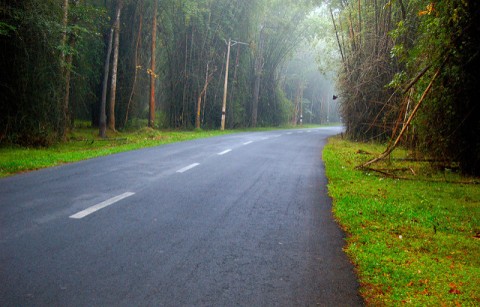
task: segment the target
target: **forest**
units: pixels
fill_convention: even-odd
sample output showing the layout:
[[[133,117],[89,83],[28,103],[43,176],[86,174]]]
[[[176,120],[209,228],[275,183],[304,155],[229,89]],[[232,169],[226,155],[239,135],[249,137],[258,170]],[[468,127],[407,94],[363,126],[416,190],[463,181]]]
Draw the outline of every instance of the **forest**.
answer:
[[[399,144],[469,175],[480,175],[480,114],[477,99],[479,92],[478,68],[480,43],[479,2],[472,0],[427,1],[423,0],[250,0],[9,0],[0,3],[0,70],[0,144],[17,144],[23,146],[47,146],[67,139],[68,132],[74,129],[77,122],[90,122],[104,138],[107,132],[147,126],[156,129],[226,129],[308,123],[318,124],[343,121],[347,136],[355,140],[389,142],[385,155]]]
[[[4,2],[1,7],[0,35],[2,52],[1,66],[4,73],[1,80],[0,142],[34,146],[45,146],[66,138],[67,132],[75,128],[75,121],[88,121],[99,128],[99,134],[104,137],[107,129],[113,131],[133,127],[188,129],[198,128],[207,129],[271,126],[300,123],[305,111],[305,121],[316,123],[339,121],[335,105],[330,98],[333,85],[315,69],[315,56],[309,48],[316,44],[321,18],[311,12],[319,5],[313,1],[291,1],[269,0],[244,1],[178,0],[27,0]],[[313,61],[306,64],[299,60],[298,52],[305,54]]]
[[[480,94],[479,66],[480,38],[480,2],[472,0],[424,1],[420,0],[372,0],[342,1],[331,3],[330,12],[335,31],[338,48],[341,54],[342,66],[339,72],[338,87],[341,100],[341,111],[348,134],[352,139],[364,141],[374,140],[390,142],[382,157],[386,157],[399,143],[449,169],[458,168],[465,174],[480,176],[480,111],[478,98]]]

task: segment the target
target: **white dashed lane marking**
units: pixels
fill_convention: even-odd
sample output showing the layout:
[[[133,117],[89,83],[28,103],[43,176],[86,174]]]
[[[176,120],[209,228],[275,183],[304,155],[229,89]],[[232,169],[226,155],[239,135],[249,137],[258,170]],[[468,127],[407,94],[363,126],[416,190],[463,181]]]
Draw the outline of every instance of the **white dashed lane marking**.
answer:
[[[98,204],[90,207],[73,215],[70,216],[70,218],[75,219],[80,219],[85,217],[95,212],[111,205],[121,200],[131,196],[135,194],[136,193],[131,192],[127,192],[109,199]]]
[[[76,219],[80,219],[85,217],[97,211],[107,207],[122,200],[135,194],[134,192],[126,192],[122,194],[114,197],[113,197],[98,204],[90,207],[77,213],[70,216],[69,218]],[[183,173],[196,167],[200,165],[200,163],[194,163],[175,171],[178,173]],[[223,151],[216,154],[220,156],[224,155],[232,151],[232,149],[227,149]],[[254,142],[252,141],[248,141],[242,144],[244,145],[248,145]],[[270,136],[274,138],[282,136],[281,134],[276,135]],[[269,139],[269,137],[264,137],[260,140],[265,140]],[[291,135],[293,133],[288,131],[287,135]],[[295,133],[302,133],[305,131],[299,131]],[[311,132],[310,130],[306,132]]]
[[[225,150],[217,154],[218,155],[224,155],[232,151],[231,149],[226,149],[228,150]]]
[[[192,164],[178,170],[177,169],[177,173],[183,173],[201,164],[199,163],[194,163]]]

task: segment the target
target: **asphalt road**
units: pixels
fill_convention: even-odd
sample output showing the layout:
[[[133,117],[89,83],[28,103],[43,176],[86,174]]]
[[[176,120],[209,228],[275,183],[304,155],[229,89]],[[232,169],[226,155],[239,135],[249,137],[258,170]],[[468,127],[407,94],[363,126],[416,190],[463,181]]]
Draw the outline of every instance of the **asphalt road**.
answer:
[[[46,305],[111,306],[353,306],[362,305],[353,268],[342,251],[344,236],[332,218],[321,153],[327,137],[340,132],[340,127],[283,131],[244,133],[174,144],[104,157],[1,179],[0,186],[0,306],[42,306]]]

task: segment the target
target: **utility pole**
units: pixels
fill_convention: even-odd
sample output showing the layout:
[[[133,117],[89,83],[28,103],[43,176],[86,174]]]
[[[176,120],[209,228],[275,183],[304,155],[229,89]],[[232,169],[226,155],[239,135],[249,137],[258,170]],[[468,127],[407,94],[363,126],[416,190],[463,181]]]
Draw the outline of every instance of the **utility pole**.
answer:
[[[225,127],[226,107],[227,94],[228,84],[229,67],[229,63],[231,44],[231,40],[229,37],[227,50],[226,67],[225,72],[224,91],[222,107],[221,127],[222,132],[223,131]]]
[[[229,65],[230,54],[231,46],[233,46],[237,44],[249,45],[249,44],[242,42],[237,41],[233,41],[229,38],[227,45],[227,50],[226,67],[225,72],[224,91],[222,107],[221,128],[222,132],[225,128],[226,107],[227,94],[228,86]]]

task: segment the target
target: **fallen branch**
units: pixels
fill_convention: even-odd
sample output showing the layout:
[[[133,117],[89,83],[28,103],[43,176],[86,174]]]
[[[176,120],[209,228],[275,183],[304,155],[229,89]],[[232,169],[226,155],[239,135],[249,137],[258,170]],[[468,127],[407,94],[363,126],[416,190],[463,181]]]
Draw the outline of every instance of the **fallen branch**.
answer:
[[[447,162],[445,160],[431,159],[426,159],[408,158],[392,158],[393,161],[411,162],[427,162],[431,163],[434,162],[443,163]]]
[[[364,150],[360,149],[355,153],[359,154],[372,155],[373,155],[373,154]]]
[[[420,99],[410,115],[407,121],[400,132],[396,139],[394,143],[387,148],[380,156],[369,161],[357,167],[358,168],[365,168],[369,165],[381,160],[388,156],[396,147],[400,141],[407,128],[413,119],[422,103],[432,87],[434,82],[440,73],[441,70],[446,62],[446,59],[442,64],[437,70],[429,84],[423,93]]]
[[[418,177],[415,178],[400,176],[387,172],[381,169],[377,169],[368,167],[363,168],[364,171],[370,171],[382,174],[385,177],[401,180],[420,181],[426,182],[445,183],[453,184],[472,185],[476,185],[480,184],[480,181],[474,179],[470,181],[451,181],[444,179],[445,180],[435,179],[418,178]],[[412,168],[411,170],[415,175],[415,173]]]
[[[395,179],[399,179],[410,180],[410,178],[405,177],[401,177],[391,173],[389,173],[385,171],[380,169],[376,169],[368,167],[364,167],[363,170],[367,171],[371,171],[379,173],[387,177],[389,177]]]
[[[118,141],[128,141],[128,138],[107,138],[109,137],[102,139],[82,139],[70,140],[70,142],[84,142],[91,145],[92,144],[95,142],[101,142]]]
[[[405,89],[404,88],[403,94],[405,94],[410,90],[413,85],[415,85],[422,76],[430,69],[431,65],[428,65],[409,83]]]

